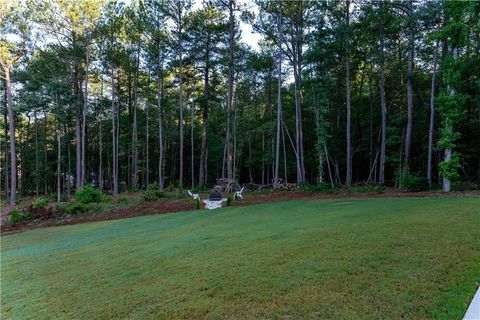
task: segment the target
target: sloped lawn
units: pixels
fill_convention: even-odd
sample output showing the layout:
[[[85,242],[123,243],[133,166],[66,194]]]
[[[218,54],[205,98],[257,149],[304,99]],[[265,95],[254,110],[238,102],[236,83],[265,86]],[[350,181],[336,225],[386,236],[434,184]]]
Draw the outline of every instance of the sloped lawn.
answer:
[[[8,319],[203,319],[316,318],[339,319],[461,319],[480,282],[480,197],[436,197],[432,198],[347,199],[281,202],[244,207],[233,207],[210,211],[196,211],[39,229],[1,237],[1,318]]]

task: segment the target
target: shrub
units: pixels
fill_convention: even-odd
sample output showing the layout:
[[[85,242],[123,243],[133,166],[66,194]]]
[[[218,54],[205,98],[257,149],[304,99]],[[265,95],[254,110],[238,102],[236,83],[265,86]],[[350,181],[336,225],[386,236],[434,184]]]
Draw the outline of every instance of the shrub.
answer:
[[[86,204],[76,201],[71,202],[66,204],[56,206],[56,211],[60,214],[70,215],[88,211],[90,207]]]
[[[113,198],[111,195],[105,194],[102,193],[101,202],[112,202]]]
[[[233,198],[230,194],[227,198],[227,206],[231,206],[233,202]]]
[[[323,182],[322,184],[313,184],[305,183],[301,185],[301,187],[304,191],[311,192],[319,192],[323,191],[325,186],[324,186]]]
[[[48,205],[49,199],[45,197],[40,197],[38,198],[32,202],[32,207],[36,209],[39,208],[44,208]]]
[[[23,221],[24,220],[22,215],[21,215],[14,207],[11,212],[11,216],[10,220],[13,225],[14,225],[18,223]]]
[[[100,202],[104,199],[104,194],[99,190],[90,185],[87,185],[82,188],[76,191],[75,196],[76,201],[83,204],[87,204]]]
[[[157,200],[158,199],[156,194],[155,190],[148,189],[143,192],[143,196],[144,200],[148,202]]]
[[[198,198],[196,199],[195,200],[195,205],[196,209],[201,209],[201,203],[199,198]]]
[[[124,195],[120,196],[119,196],[116,201],[118,202],[116,203],[128,203],[129,201],[129,200],[128,196]]]
[[[353,186],[348,189],[348,192],[353,193],[365,194],[366,193],[382,193],[383,191],[382,187],[377,185],[373,185],[363,184],[361,185],[357,185]]]
[[[13,208],[10,214],[11,214],[10,219],[10,224],[13,225],[25,222],[31,219],[31,217],[27,211],[20,212],[15,208]]]
[[[427,189],[428,185],[425,179],[415,174],[408,174],[403,178],[402,189],[406,191],[410,191],[415,192],[423,191]]]
[[[145,201],[154,201],[158,199],[163,198],[166,196],[162,191],[160,191],[156,185],[150,185],[143,193],[143,197]]]

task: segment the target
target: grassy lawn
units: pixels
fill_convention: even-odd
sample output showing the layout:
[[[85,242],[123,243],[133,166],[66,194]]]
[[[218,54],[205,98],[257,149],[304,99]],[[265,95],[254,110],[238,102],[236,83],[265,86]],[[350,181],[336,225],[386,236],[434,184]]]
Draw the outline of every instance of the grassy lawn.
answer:
[[[480,198],[468,197],[431,198],[349,199],[297,201],[163,215],[40,229],[1,237],[1,312],[4,319],[135,319],[222,318],[243,319],[276,318],[282,319],[311,318],[346,319],[461,319],[480,282]]]

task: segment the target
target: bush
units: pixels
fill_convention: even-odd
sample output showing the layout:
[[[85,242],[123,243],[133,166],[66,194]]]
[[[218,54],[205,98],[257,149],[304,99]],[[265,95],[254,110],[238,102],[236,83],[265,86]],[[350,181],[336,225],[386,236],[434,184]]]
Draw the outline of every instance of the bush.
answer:
[[[45,197],[40,197],[33,201],[32,202],[32,207],[36,209],[39,208],[44,208],[48,205],[49,201],[49,199]]]
[[[406,175],[403,179],[402,185],[402,189],[406,191],[417,192],[426,190],[428,186],[426,179],[423,178],[415,174],[408,174],[410,175]]]
[[[21,223],[26,222],[31,219],[31,217],[28,212],[29,211],[19,212],[17,209],[13,208],[11,212],[10,221],[9,221],[11,225],[13,225]]]
[[[104,194],[99,190],[90,185],[88,185],[76,191],[75,196],[76,201],[83,204],[97,203],[103,201],[104,197]]]
[[[57,213],[66,215],[70,215],[85,212],[89,210],[90,206],[86,204],[77,201],[73,201],[73,202],[61,205],[58,205],[56,208]]]
[[[233,198],[230,194],[227,198],[227,206],[231,206],[233,202]]]
[[[116,201],[118,202],[116,203],[128,203],[129,201],[129,200],[128,196],[124,195],[120,196],[119,196]]]
[[[143,196],[144,200],[148,202],[157,200],[159,198],[157,198],[155,190],[148,189],[143,192]]]
[[[301,187],[304,191],[311,192],[319,192],[323,191],[325,186],[322,182],[322,184],[314,184],[304,183],[306,184],[302,184]]]
[[[156,185],[151,185],[143,192],[143,196],[144,200],[150,202],[150,201],[154,201],[158,199],[163,198],[166,196],[162,191],[160,191]]]
[[[18,223],[23,221],[24,220],[23,215],[21,215],[14,207],[11,212],[11,216],[10,220],[13,225],[17,224]]]
[[[113,196],[107,194],[103,194],[102,192],[102,195],[101,202],[112,202],[113,200]]]
[[[361,184],[350,187],[348,190],[348,192],[353,193],[363,194],[368,193],[382,193],[383,191],[382,187],[377,185],[376,185]]]
[[[195,201],[195,205],[196,209],[201,209],[201,203],[199,198],[198,197]]]

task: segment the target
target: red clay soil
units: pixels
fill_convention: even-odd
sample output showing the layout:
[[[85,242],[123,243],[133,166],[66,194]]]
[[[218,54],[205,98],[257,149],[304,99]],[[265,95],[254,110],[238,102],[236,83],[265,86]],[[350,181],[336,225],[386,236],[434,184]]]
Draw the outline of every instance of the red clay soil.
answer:
[[[195,210],[195,203],[190,199],[173,200],[165,199],[152,202],[148,202],[125,208],[114,210],[104,213],[87,213],[43,221],[32,222],[11,226],[2,227],[1,234],[4,235],[41,227],[64,225],[69,225],[81,223],[119,219],[140,216],[171,213],[175,212]],[[234,206],[245,206],[257,204],[291,200],[314,199],[355,198],[375,198],[398,197],[416,197],[439,196],[446,195],[442,192],[403,192],[393,189],[388,189],[382,193],[316,193],[301,191],[286,191],[256,194],[252,193],[244,195],[244,200],[234,201]],[[474,191],[470,192],[453,192],[448,195],[456,196],[480,196],[480,191]]]

